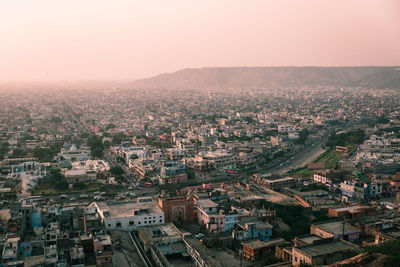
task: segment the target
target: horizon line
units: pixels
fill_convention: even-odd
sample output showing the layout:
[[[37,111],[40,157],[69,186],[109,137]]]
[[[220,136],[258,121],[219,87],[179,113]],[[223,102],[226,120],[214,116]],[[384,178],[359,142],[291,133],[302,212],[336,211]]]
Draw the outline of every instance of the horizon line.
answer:
[[[131,82],[148,79],[162,75],[169,74],[173,74],[184,70],[217,69],[243,68],[391,68],[400,68],[400,65],[346,65],[348,66],[340,65],[260,65],[256,66],[214,66],[192,67],[187,67],[181,68],[177,70],[169,72],[163,72],[149,76],[141,78],[115,78],[97,79],[93,78],[81,79],[38,79],[4,80],[0,79],[0,83],[43,83],[66,82]]]

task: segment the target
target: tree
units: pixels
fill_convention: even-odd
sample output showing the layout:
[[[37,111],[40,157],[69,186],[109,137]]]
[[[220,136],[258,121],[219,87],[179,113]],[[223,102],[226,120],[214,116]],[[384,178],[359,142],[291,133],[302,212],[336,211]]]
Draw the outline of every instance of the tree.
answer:
[[[14,149],[12,154],[11,157],[12,158],[16,158],[25,157],[27,155],[26,151],[22,151],[24,150],[17,148],[15,149]]]
[[[88,138],[89,137],[89,133],[85,132],[84,132],[80,134],[80,138]]]
[[[100,138],[95,135],[93,135],[89,137],[87,141],[87,145],[89,146],[91,150],[91,154],[93,158],[99,158],[103,157],[104,153],[104,145],[102,142],[101,138]]]
[[[116,167],[112,167],[110,170],[110,173],[114,176],[122,176],[125,172],[123,168],[119,166],[114,166]]]
[[[53,116],[50,120],[53,124],[54,123],[58,124],[62,122],[62,119],[58,117]]]
[[[124,158],[119,156],[117,158],[116,156],[116,161],[123,164],[126,164],[126,162]],[[134,157],[132,156],[136,156],[136,155],[132,155],[131,159],[132,158]]]
[[[88,186],[84,183],[82,182],[77,182],[72,185],[73,189],[80,190],[86,189],[87,187]]]
[[[122,141],[125,136],[122,134],[118,134],[120,135],[115,135],[112,139],[112,144],[115,145],[121,144]]]
[[[110,123],[106,126],[106,130],[112,129],[116,127],[113,123]]]
[[[55,188],[56,189],[61,191],[62,190],[68,189],[68,183],[66,181],[62,180],[55,182],[54,186]]]
[[[49,162],[53,159],[57,152],[55,149],[51,148],[46,148],[36,147],[33,151],[33,156],[37,158],[38,158],[39,162]]]
[[[308,128],[307,130],[306,128],[304,129],[299,133],[299,137],[296,141],[297,144],[304,144],[309,134]]]
[[[3,142],[2,144],[1,142],[0,149],[0,159],[1,161],[4,157],[9,151],[9,143],[7,142]]]

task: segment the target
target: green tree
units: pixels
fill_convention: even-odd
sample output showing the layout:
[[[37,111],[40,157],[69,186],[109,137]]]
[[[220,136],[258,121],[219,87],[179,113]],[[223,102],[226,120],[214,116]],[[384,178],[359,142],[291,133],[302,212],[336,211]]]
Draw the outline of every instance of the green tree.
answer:
[[[68,189],[68,183],[66,181],[62,180],[55,182],[54,187],[56,189],[61,191],[62,190]]]
[[[306,129],[303,129],[301,132],[300,130],[299,137],[296,141],[296,143],[300,144],[304,144],[306,140],[309,135],[309,133],[308,129],[304,128]]]
[[[87,141],[87,145],[89,146],[91,150],[91,154],[93,158],[99,158],[103,157],[104,153],[104,145],[102,142],[101,138],[100,138],[95,135],[93,135],[89,137]]]
[[[106,130],[112,129],[116,127],[113,123],[110,123],[106,126]]]
[[[33,151],[33,156],[37,158],[38,158],[39,162],[50,162],[54,157],[57,153],[57,152],[55,149],[51,148],[46,148],[36,147]]]
[[[122,176],[125,172],[123,168],[119,166],[114,166],[116,167],[112,167],[110,170],[110,173],[114,176]]]
[[[53,116],[50,120],[53,124],[54,123],[58,124],[62,122],[62,119],[58,117]]]
[[[81,182],[77,182],[72,185],[73,189],[80,190],[82,190],[87,189],[87,185],[85,183]]]

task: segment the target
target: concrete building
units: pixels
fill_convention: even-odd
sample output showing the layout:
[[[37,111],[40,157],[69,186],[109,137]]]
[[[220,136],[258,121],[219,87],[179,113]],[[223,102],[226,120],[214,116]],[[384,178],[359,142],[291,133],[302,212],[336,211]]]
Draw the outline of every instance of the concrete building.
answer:
[[[64,173],[65,179],[68,183],[85,182],[90,180],[88,175],[87,174],[86,170],[82,169],[77,169],[79,170],[69,170]]]
[[[134,230],[142,226],[155,225],[164,224],[164,212],[153,202],[140,202],[140,198],[138,201],[132,202],[94,202],[89,205],[96,208],[106,229],[110,229],[128,231]]]
[[[364,206],[356,205],[354,206],[350,206],[335,208],[329,208],[328,211],[328,216],[333,217],[344,217],[352,219],[358,218],[366,215],[373,214],[377,214],[377,212],[376,207],[372,206]]]
[[[348,242],[340,240],[334,240],[328,239],[322,240],[315,241],[311,244],[307,244],[302,246],[292,247],[292,266],[298,266],[302,264],[307,264],[311,266],[318,266],[332,264],[338,261],[348,258],[352,254],[348,254],[353,250],[357,250],[356,246]]]
[[[273,252],[275,248],[275,246],[286,243],[286,241],[285,240],[281,238],[277,238],[266,242],[259,240],[258,239],[245,242],[242,242],[243,250],[242,248],[243,257],[249,260],[254,261],[258,260]]]
[[[249,222],[251,223],[238,224],[238,230],[233,230],[232,235],[234,238],[240,241],[247,240],[251,240],[255,239],[263,241],[269,241],[272,236],[272,231],[273,227],[271,224],[263,222]]]
[[[234,158],[231,154],[225,152],[219,151],[212,151],[214,152],[201,153],[195,157],[194,162],[194,167],[195,169],[200,171],[205,170],[213,170],[222,171],[226,169],[232,169],[236,168],[236,164]]]
[[[95,254],[96,260],[96,265],[99,266],[110,266],[112,262],[113,253],[111,240],[109,235],[97,235],[93,240],[93,246]]]
[[[165,161],[162,167],[161,168],[159,182],[161,184],[169,184],[186,183],[188,179],[187,175],[185,171],[185,165],[177,162],[175,161]]]
[[[205,200],[198,200],[196,204],[197,204],[197,218],[198,224],[203,225],[205,225],[206,229],[211,233],[218,233],[223,232],[225,228],[224,224],[225,220],[225,216],[224,214],[219,212],[218,209],[219,205],[214,202],[213,201],[208,199],[203,199]]]
[[[310,225],[310,233],[324,238],[345,239],[343,240],[353,241],[359,238],[361,230],[344,221],[334,221],[330,222],[323,222]]]
[[[283,188],[288,187],[288,188],[293,187],[296,185],[296,181],[294,178],[288,177],[280,178],[276,179],[268,178],[262,178],[261,176],[261,180],[262,184],[263,185],[270,189],[277,191],[281,191]]]

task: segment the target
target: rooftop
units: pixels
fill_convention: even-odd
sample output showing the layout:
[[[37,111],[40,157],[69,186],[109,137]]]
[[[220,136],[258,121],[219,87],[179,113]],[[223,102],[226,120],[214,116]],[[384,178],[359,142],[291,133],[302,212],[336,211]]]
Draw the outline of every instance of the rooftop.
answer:
[[[217,208],[218,206],[218,204],[209,199],[201,199],[197,201],[197,205],[200,206],[200,207],[205,209],[206,208]]]
[[[109,217],[120,218],[138,215],[153,213],[163,213],[163,211],[156,205],[152,202],[138,202],[115,202],[111,203],[101,202],[95,202],[98,206],[103,212],[105,217]]]
[[[334,221],[332,222],[325,222],[314,224],[313,225],[327,232],[334,234],[340,234],[344,232],[346,233],[353,232],[360,232],[360,229],[357,228],[346,222],[342,221]]]
[[[321,240],[322,238],[318,236],[314,235],[308,235],[304,236],[296,237],[296,239],[297,239],[304,242],[304,243],[311,244],[315,241],[317,240]]]
[[[346,250],[354,249],[357,247],[347,242],[345,242],[341,240],[329,240],[331,241],[318,243],[304,245],[304,246],[293,247],[294,250],[297,250],[306,255],[310,257],[329,254]]]

